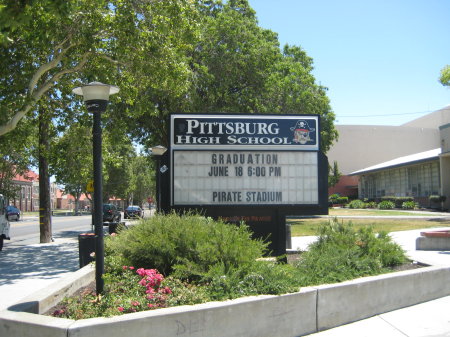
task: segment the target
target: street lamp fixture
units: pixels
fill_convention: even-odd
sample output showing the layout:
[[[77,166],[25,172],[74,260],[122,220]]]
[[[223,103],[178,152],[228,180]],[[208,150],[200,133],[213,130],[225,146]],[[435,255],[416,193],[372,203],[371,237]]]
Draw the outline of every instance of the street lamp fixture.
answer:
[[[154,155],[157,161],[156,179],[157,183],[157,213],[161,212],[161,177],[160,175],[167,171],[167,167],[161,167],[161,157],[167,150],[167,148],[161,145],[158,145],[151,148],[152,155]]]
[[[164,154],[167,150],[167,148],[163,146],[159,145],[156,146],[151,148],[152,154],[158,156],[160,156]]]
[[[95,229],[96,241],[95,256],[96,266],[96,288],[97,294],[103,293],[104,283],[102,276],[104,272],[104,251],[103,228],[102,173],[102,138],[101,115],[106,109],[110,95],[118,93],[120,88],[98,82],[92,82],[72,90],[73,94],[82,95],[87,109],[89,112],[93,113],[93,127],[92,131],[93,137],[93,174],[94,178],[93,217],[93,224]]]

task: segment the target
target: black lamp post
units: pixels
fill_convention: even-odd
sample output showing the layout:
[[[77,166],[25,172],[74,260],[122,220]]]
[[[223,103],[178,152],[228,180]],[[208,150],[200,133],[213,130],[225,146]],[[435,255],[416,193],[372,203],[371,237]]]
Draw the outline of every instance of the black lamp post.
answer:
[[[166,171],[162,172],[161,163],[161,157],[167,150],[167,148],[163,146],[159,145],[156,146],[151,148],[152,153],[155,157],[157,161],[156,173],[157,193],[157,212],[160,213],[161,211],[161,179],[160,175]]]
[[[105,84],[98,82],[92,82],[81,87],[78,87],[72,90],[76,95],[82,95],[87,109],[89,112],[93,113],[93,172],[94,180],[93,217],[96,239],[95,257],[96,265],[96,288],[97,294],[103,293],[104,283],[102,276],[104,272],[104,251],[103,228],[102,173],[102,140],[101,113],[105,111],[109,100],[109,96],[120,91],[118,87]]]

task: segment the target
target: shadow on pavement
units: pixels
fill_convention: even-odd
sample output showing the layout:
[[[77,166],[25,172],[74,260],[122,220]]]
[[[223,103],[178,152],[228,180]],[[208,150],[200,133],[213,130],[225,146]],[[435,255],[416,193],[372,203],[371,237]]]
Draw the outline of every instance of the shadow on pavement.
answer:
[[[55,234],[55,242],[53,243],[27,245],[6,247],[0,254],[1,259],[0,270],[0,286],[14,283],[15,280],[19,280],[25,278],[51,279],[57,277],[59,274],[78,270],[79,265],[78,242],[78,234],[83,233],[76,231],[60,232]]]

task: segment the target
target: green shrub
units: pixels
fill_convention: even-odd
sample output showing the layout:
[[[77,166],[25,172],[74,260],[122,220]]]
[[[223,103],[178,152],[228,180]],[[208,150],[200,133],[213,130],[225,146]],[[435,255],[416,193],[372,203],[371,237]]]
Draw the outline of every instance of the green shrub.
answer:
[[[330,199],[328,200],[334,203],[337,203],[335,202],[339,197],[340,199],[340,195],[338,194],[334,194],[330,195],[328,199]]]
[[[215,265],[203,279],[203,283],[207,284],[206,291],[209,297],[213,300],[218,300],[231,299],[246,296],[262,294],[281,294],[299,291],[301,279],[299,270],[293,266],[288,264],[280,264],[275,262],[261,261],[254,261],[256,262],[246,267],[248,268],[235,268],[226,274],[222,265]]]
[[[337,198],[335,203],[338,204],[342,204],[344,205],[348,203],[348,197],[341,197]]]
[[[398,208],[402,208],[404,203],[414,203],[414,198],[412,197],[397,197],[395,202],[395,206]]]
[[[383,201],[378,204],[378,208],[382,210],[386,210],[395,208],[395,206],[394,202],[385,200],[386,201]]]
[[[389,196],[385,196],[381,198],[381,201],[389,201],[393,203],[395,208],[401,208],[403,203],[406,202],[414,201],[414,198],[412,197],[407,197],[405,196],[401,197]]]
[[[123,257],[123,264],[146,268],[156,268],[165,275],[170,275],[186,280],[198,281],[215,265],[223,266],[225,275],[233,268],[250,264],[265,253],[268,245],[260,240],[251,240],[252,233],[244,223],[239,226],[227,224],[221,221],[215,221],[210,218],[189,214],[181,216],[174,214],[168,215],[159,215],[143,220],[137,225],[107,241],[106,248],[107,253]]]
[[[378,204],[374,201],[370,201],[365,203],[365,208],[367,208],[374,209],[378,207]]]
[[[342,197],[338,194],[333,194],[329,196],[329,201],[334,204],[347,204],[349,199],[347,198],[349,197]]]
[[[413,201],[406,201],[402,203],[402,209],[410,210],[414,210],[416,207],[416,203]]]
[[[365,203],[363,201],[359,200],[353,200],[349,203],[348,207],[352,209],[361,209],[365,208]]]
[[[405,255],[401,247],[394,243],[386,233],[375,234],[370,227],[355,231],[351,223],[347,224],[340,223],[335,219],[320,228],[318,240],[309,246],[309,250],[303,254],[298,266],[301,271],[301,281],[302,285],[315,285],[323,283],[333,283],[368,275],[374,275],[384,272],[388,267],[400,264],[406,261]]]
[[[443,202],[447,201],[446,200],[446,196],[434,195],[430,195],[429,197],[429,201],[432,202],[438,203]]]

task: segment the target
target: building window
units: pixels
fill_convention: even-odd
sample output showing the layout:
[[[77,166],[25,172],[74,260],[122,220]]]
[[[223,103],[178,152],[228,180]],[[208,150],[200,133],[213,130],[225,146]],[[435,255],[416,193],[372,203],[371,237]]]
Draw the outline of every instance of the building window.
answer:
[[[381,171],[366,175],[360,177],[360,197],[370,199],[380,198],[384,196],[395,196],[399,197],[404,196],[423,197],[427,197],[434,194],[439,194],[440,179],[439,162],[436,161],[412,166]]]

